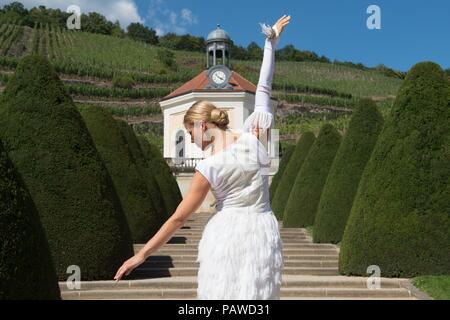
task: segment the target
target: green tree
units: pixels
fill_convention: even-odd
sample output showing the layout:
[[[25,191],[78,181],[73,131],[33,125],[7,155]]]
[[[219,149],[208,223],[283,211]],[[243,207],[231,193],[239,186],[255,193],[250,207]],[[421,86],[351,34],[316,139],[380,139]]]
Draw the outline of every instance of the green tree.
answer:
[[[166,207],[169,215],[173,214],[181,201],[182,201],[182,195],[177,182],[170,169],[157,147],[147,141],[142,135],[138,137],[143,152],[148,164],[149,168],[151,168],[163,196]]]
[[[112,115],[108,111],[101,107],[89,105],[81,105],[78,108],[93,139],[97,149],[111,176],[114,186],[121,201],[122,206],[129,225],[134,243],[138,243],[147,242],[160,227],[159,222],[158,210],[154,205],[146,183],[147,178],[142,175],[141,170],[133,154],[130,146],[120,127]]]
[[[368,265],[379,265],[382,276],[395,277],[409,277],[428,274],[450,274],[450,124],[450,83],[439,65],[432,62],[421,62],[412,67],[402,85],[362,176],[342,240],[339,263],[340,273],[366,275]]]
[[[111,35],[114,27],[114,24],[106,19],[106,17],[96,12],[89,12],[91,13],[81,15],[81,30],[87,32],[103,34],[107,35]]]
[[[0,141],[0,296],[0,300],[19,299],[60,299],[60,293],[56,274],[46,236],[41,224],[35,205],[22,179],[15,169],[3,147]]]
[[[81,268],[81,279],[87,280],[98,279],[111,279],[123,261],[133,255],[130,231],[117,194],[110,177],[81,116],[50,63],[40,55],[29,55],[22,59],[17,66],[15,74],[9,81],[0,99],[0,136],[11,159],[27,186],[38,210],[42,224],[46,232],[58,276],[62,281],[68,277],[67,268],[73,264]]]
[[[3,12],[11,12],[15,13],[19,16],[24,16],[28,14],[28,11],[21,2],[15,1],[8,4],[4,5],[3,10]]]
[[[186,34],[184,35],[178,35],[172,32],[169,32],[159,38],[159,42],[160,46],[170,49],[175,50],[184,50],[189,51],[204,52],[205,48],[205,37],[198,37]]]
[[[284,212],[283,223],[283,227],[294,228],[311,226],[314,222],[320,197],[331,166],[341,141],[341,136],[334,126],[326,122],[321,128],[318,136],[311,147],[305,160],[298,173],[288,198]]]
[[[290,159],[292,154],[295,149],[295,145],[293,144],[288,144],[283,150],[283,154],[282,154],[278,169],[276,173],[273,177],[269,188],[270,199],[272,202],[272,200],[280,181],[281,181],[284,171]]]
[[[146,43],[155,45],[158,44],[158,37],[156,34],[155,30],[149,28],[140,23],[131,23],[127,28],[127,33],[130,38],[135,40],[137,41],[141,41]]]
[[[4,6],[2,10],[0,10],[0,17],[2,22],[12,23],[16,23],[19,21],[25,21],[28,17],[28,11],[24,6],[22,3],[16,1],[11,3]]]
[[[249,59],[254,60],[261,60],[263,56],[263,50],[256,42],[252,41],[247,47],[246,49],[248,53]]]
[[[116,120],[123,135],[126,140],[131,153],[137,164],[142,176],[144,177],[152,202],[156,210],[155,226],[153,229],[155,234],[168,218],[168,210],[165,205],[164,198],[156,180],[154,170],[149,164],[141,147],[137,137],[132,127],[124,120]]]
[[[353,202],[362,173],[369,159],[383,125],[383,117],[379,112],[376,105],[372,100],[366,99],[361,99],[358,104],[349,123],[348,130],[339,148],[326,181],[320,200],[317,214],[315,219],[313,236],[314,242],[337,243],[341,241],[344,230]]]
[[[117,20],[116,20],[111,31],[111,35],[119,38],[123,38],[127,35],[126,34],[122,28],[121,29],[120,22]]]
[[[278,186],[272,201],[272,209],[278,219],[282,221],[284,214],[286,204],[297,176],[316,138],[312,132],[307,132],[302,134],[297,143],[294,151],[287,165],[280,182],[279,186]]]

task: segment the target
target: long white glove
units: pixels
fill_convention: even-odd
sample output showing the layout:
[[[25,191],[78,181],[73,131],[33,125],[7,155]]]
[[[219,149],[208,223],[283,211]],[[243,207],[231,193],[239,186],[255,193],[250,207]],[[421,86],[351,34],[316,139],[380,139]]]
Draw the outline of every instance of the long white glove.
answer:
[[[261,67],[259,79],[255,96],[255,105],[254,110],[244,122],[244,132],[251,132],[256,127],[265,130],[274,126],[274,117],[271,104],[270,93],[272,87],[275,59],[275,48],[279,41],[279,31],[276,26],[270,27],[264,23],[260,23],[262,33],[266,36],[264,48],[263,59]]]

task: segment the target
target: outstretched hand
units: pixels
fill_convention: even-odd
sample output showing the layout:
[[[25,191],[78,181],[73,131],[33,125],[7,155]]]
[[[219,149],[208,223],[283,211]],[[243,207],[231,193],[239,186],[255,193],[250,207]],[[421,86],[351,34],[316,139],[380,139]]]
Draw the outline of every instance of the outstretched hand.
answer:
[[[118,270],[115,276],[114,275],[114,280],[119,281],[122,277],[124,275],[128,276],[134,269],[143,263],[146,259],[142,255],[138,253],[123,263],[123,264]]]
[[[287,24],[288,24],[291,18],[290,14],[289,16],[283,15],[275,24],[276,27],[279,32],[280,35]]]

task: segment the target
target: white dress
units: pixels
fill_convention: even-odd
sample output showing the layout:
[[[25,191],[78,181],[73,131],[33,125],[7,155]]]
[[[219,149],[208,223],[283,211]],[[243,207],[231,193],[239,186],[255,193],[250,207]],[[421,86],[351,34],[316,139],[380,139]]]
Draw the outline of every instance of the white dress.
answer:
[[[198,162],[195,169],[208,179],[212,192],[216,199],[216,212],[209,220],[204,229],[198,247],[197,263],[199,261],[197,299],[238,300],[255,300],[280,299],[283,265],[283,247],[278,222],[270,206],[267,167],[271,162],[264,146],[251,131],[252,127],[257,124],[260,128],[267,129],[273,127],[273,116],[270,101],[270,92],[273,76],[275,47],[279,38],[268,39],[268,36],[265,40],[264,55],[255,100],[255,110],[245,121],[243,132],[236,141],[224,149]]]

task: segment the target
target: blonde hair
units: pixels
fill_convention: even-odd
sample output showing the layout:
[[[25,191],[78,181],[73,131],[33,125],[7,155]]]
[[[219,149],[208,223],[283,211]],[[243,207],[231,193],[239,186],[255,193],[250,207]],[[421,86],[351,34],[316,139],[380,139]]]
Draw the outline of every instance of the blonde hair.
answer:
[[[197,121],[204,121],[213,123],[219,128],[223,130],[228,129],[229,120],[228,113],[224,110],[220,109],[210,102],[206,100],[200,100],[196,102],[189,108],[184,116],[183,124],[188,124],[193,125]]]

